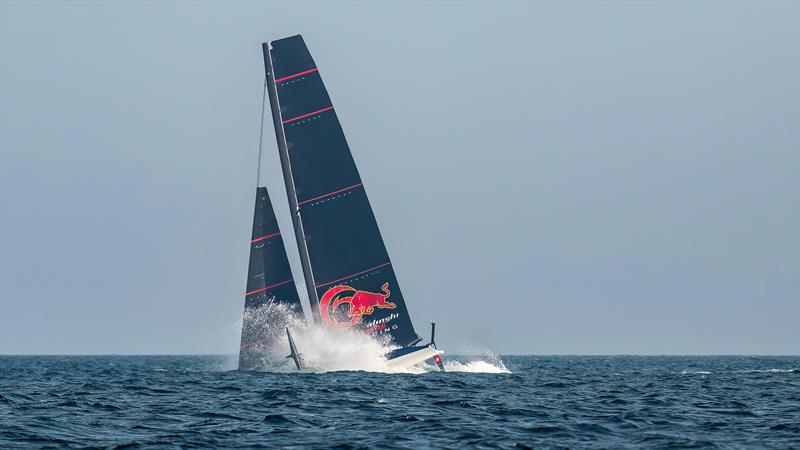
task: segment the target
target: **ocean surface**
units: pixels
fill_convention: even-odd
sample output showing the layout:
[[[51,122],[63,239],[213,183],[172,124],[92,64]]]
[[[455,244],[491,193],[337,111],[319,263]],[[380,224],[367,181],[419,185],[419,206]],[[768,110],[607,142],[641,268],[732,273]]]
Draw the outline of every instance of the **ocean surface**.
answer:
[[[394,374],[361,372],[296,373],[244,372],[232,370],[232,358],[223,356],[0,356],[0,448],[57,447],[169,447],[458,448],[800,448],[800,357],[741,357],[529,356],[448,358],[449,373]]]

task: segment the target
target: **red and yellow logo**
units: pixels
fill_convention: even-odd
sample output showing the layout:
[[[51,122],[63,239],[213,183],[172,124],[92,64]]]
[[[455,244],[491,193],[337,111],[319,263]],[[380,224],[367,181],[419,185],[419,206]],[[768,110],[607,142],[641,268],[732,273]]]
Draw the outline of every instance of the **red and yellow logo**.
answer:
[[[390,297],[389,283],[385,282],[381,287],[383,294],[357,290],[349,286],[343,285],[335,286],[327,290],[320,300],[320,311],[323,321],[332,328],[349,328],[359,323],[363,316],[372,314],[376,308],[385,309],[394,309],[396,305],[386,300]],[[346,303],[350,305],[346,313],[338,310],[339,306]]]

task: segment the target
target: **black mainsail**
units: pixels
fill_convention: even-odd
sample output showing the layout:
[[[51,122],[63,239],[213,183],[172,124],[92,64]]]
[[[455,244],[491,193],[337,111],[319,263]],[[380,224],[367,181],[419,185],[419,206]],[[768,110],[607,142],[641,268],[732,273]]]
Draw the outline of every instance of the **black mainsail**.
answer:
[[[372,335],[390,337],[393,343],[405,347],[421,341],[413,327],[389,257],[362,182],[330,98],[317,68],[301,36],[297,35],[263,44],[268,91],[284,176],[306,283],[314,320],[335,328],[357,327]]]
[[[287,316],[294,314],[302,318],[302,309],[278,225],[266,187],[257,187],[252,231],[250,245],[251,245],[239,359],[239,369],[251,369],[259,365],[265,348],[272,346],[276,340],[283,339]]]

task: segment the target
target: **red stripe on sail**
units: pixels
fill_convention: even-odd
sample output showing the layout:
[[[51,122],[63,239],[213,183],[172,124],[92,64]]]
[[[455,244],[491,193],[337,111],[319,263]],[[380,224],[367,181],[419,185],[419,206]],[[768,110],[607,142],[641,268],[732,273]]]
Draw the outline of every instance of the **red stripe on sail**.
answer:
[[[384,267],[391,264],[391,261],[385,263],[365,270],[333,281],[321,284],[316,285],[315,288],[318,288],[344,280],[350,278]]]
[[[333,109],[333,106],[328,106],[330,107],[325,108],[309,113],[299,116],[288,119],[282,121],[282,124],[285,124],[311,116],[317,114]]]
[[[251,240],[252,241],[249,242],[254,243],[274,237],[280,235],[280,231],[275,233],[259,237]]]
[[[363,183],[359,183],[355,185],[354,185],[341,189],[313,198],[299,202],[298,205],[300,205],[317,200],[343,192],[363,185]]]
[[[255,290],[246,293],[246,296],[248,296],[265,291],[266,291],[279,286],[284,285],[293,281],[294,280],[290,279],[285,281],[268,286]]]
[[[275,80],[275,83],[279,83],[287,80],[318,71],[317,67],[312,69],[308,70],[290,75],[285,77],[279,78]]]

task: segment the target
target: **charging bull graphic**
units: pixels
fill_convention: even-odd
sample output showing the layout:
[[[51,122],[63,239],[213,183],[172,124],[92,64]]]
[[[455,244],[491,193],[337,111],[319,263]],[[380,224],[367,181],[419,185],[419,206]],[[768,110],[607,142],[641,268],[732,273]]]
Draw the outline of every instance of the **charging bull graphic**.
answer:
[[[327,290],[320,300],[320,311],[323,321],[332,328],[349,328],[361,322],[363,316],[373,314],[376,308],[385,309],[394,309],[396,305],[386,300],[390,297],[389,283],[385,282],[381,287],[383,294],[357,290],[349,286],[343,285],[335,286]],[[338,311],[339,306],[346,303],[350,305],[346,315],[343,311]]]

